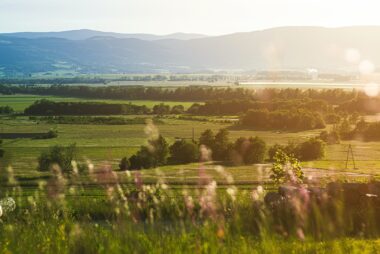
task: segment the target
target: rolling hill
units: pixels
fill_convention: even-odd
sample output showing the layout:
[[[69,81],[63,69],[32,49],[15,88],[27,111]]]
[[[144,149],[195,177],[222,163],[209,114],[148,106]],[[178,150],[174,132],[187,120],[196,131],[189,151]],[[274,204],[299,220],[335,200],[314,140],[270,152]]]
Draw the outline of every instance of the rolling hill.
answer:
[[[191,35],[182,34],[182,40],[175,36],[160,38],[148,35],[136,38],[124,37],[119,34],[96,32],[89,30],[70,31],[56,34],[52,33],[42,36],[38,33],[14,34],[0,34],[0,70],[4,75],[19,73],[25,74],[39,72],[55,71],[61,69],[73,70],[83,73],[136,73],[169,71],[174,72],[193,72],[203,70],[261,70],[284,69],[304,69],[313,68],[329,71],[344,71],[357,69],[358,63],[349,62],[346,58],[346,50],[353,49],[360,53],[361,59],[370,61],[377,67],[380,63],[380,26],[364,27],[327,28],[315,27],[286,27],[243,33],[237,33],[223,36],[191,38]]]

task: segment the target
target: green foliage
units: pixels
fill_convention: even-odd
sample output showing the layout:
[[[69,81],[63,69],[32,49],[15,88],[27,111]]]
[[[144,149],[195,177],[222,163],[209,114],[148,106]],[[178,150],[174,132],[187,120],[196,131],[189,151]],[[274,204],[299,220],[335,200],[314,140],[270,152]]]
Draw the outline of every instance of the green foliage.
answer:
[[[268,111],[268,109],[264,109],[262,110],[249,110],[241,119],[241,124],[245,126],[259,130],[277,130],[296,131],[316,129],[320,129],[325,128],[325,124],[320,114],[318,113],[302,109],[294,110],[284,110]]]
[[[53,165],[58,165],[62,171],[67,173],[71,172],[73,168],[72,163],[72,161],[74,161],[76,157],[76,146],[77,145],[73,144],[66,147],[58,145],[49,148],[48,151],[44,152],[39,156],[38,161],[38,165],[39,163],[38,169],[42,171],[49,171]]]
[[[319,136],[320,139],[326,143],[330,145],[337,144],[341,143],[340,142],[340,136],[338,132],[336,131],[332,131],[330,132],[326,131],[322,131]]]
[[[212,147],[212,152],[213,156],[213,160],[224,161],[229,157],[229,153],[231,149],[232,145],[229,140],[229,132],[225,129],[220,129],[218,133],[215,136],[214,143]]]
[[[0,106],[0,114],[12,114],[14,112],[13,108],[7,105],[5,106]]]
[[[140,150],[134,155],[130,157],[129,161],[130,165],[130,168],[135,170],[138,169],[143,169],[154,168],[154,167],[166,165],[169,154],[169,147],[167,142],[162,135],[159,135],[158,138],[153,138],[148,141],[148,146],[141,146]]]
[[[201,135],[199,139],[199,143],[202,145],[208,146],[207,147],[212,149],[214,147],[215,141],[215,136],[212,130],[210,129],[206,129]]]
[[[47,133],[40,135],[34,138],[37,139],[50,139],[57,138],[58,136],[58,131],[56,130],[49,130]]]
[[[169,147],[170,153],[169,163],[180,164],[185,164],[198,161],[199,159],[199,145],[191,141],[187,141],[183,139],[177,141]]]
[[[238,139],[237,139],[234,145],[234,149],[238,154],[244,164],[251,164],[260,163],[264,162],[266,150],[266,144],[263,140],[258,137],[254,137],[246,138],[242,137]]]
[[[171,110],[171,114],[183,114],[185,111],[185,109],[183,105],[177,105],[173,106]]]
[[[286,145],[282,145],[276,144],[269,148],[268,152],[269,160],[271,161],[275,161],[275,157],[278,152],[283,153],[296,158],[302,161],[318,160],[324,157],[325,151],[325,143],[321,139],[317,138],[311,138],[306,141],[298,144],[296,144],[291,142]]]
[[[274,161],[273,165],[271,169],[272,173],[270,177],[276,184],[290,183],[295,184],[302,183],[304,175],[299,160],[292,156],[288,155],[282,151],[277,151],[274,157]]]
[[[123,157],[120,162],[119,165],[119,169],[123,171],[126,170],[128,170],[130,167],[130,162],[127,157]]]
[[[160,103],[159,105],[155,105],[153,108],[153,114],[162,115],[170,114],[170,106],[168,105],[163,104],[165,103]]]
[[[325,143],[321,140],[318,138],[312,138],[300,144],[298,148],[298,152],[299,158],[303,161],[308,161],[320,159],[324,157],[325,153]]]

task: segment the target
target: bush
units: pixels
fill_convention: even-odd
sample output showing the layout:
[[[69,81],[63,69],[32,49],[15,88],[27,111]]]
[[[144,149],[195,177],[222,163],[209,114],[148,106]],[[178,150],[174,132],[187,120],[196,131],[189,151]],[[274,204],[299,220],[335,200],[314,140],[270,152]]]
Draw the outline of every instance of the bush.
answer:
[[[56,130],[49,130],[47,133],[40,135],[34,138],[37,139],[50,139],[57,138],[58,136],[58,131]]]
[[[136,155],[131,156],[129,160],[130,168],[135,170],[138,169],[144,169],[153,168],[159,166],[166,165],[169,154],[169,148],[167,143],[165,139],[160,135],[157,139],[152,139],[148,141],[148,146],[141,146],[140,150],[138,151]]]
[[[186,111],[185,110],[183,105],[177,105],[173,106],[171,110],[171,114],[182,114]]]
[[[297,144],[293,143],[289,143],[286,145],[282,145],[276,144],[269,148],[268,152],[269,160],[274,162],[277,153],[283,153],[291,157],[297,158],[299,160],[304,161],[315,160],[320,159],[324,157],[325,149],[325,143],[321,139],[317,138],[312,138],[304,142]]]
[[[261,163],[264,161],[265,157],[266,148],[266,144],[263,140],[258,137],[254,137],[246,138],[242,137],[238,139],[237,139],[234,146],[235,150],[243,163],[246,164],[250,164]]]
[[[274,157],[275,161],[271,169],[272,173],[270,177],[276,184],[290,183],[295,184],[302,183],[304,175],[299,161],[294,157],[288,155],[282,151],[277,151]]]
[[[130,167],[130,162],[127,157],[123,157],[120,162],[119,165],[119,169],[125,171],[123,170],[128,170]]]
[[[322,131],[319,136],[320,139],[326,143],[330,145],[337,144],[341,143],[340,142],[340,136],[338,132],[336,131],[332,131],[330,132],[326,131]]]
[[[170,151],[170,155],[169,162],[177,164],[184,164],[198,161],[199,159],[199,149],[198,144],[195,143],[191,141],[187,141],[182,139],[177,141],[173,144],[171,145],[169,149]]]
[[[76,146],[77,145],[73,144],[66,147],[58,145],[49,148],[49,150],[41,154],[38,159],[38,165],[39,163],[38,169],[42,171],[46,171],[50,170],[51,166],[54,165],[58,165],[63,172],[71,172],[73,169],[72,165],[72,161],[74,161],[76,156]]]
[[[325,143],[321,140],[318,138],[312,138],[307,141],[300,144],[299,143],[298,150],[298,154],[299,158],[303,161],[307,161],[320,159],[324,157],[325,151]]]
[[[12,114],[14,112],[13,108],[12,108],[9,106],[0,106],[0,114]]]
[[[297,131],[325,128],[325,124],[320,114],[318,113],[300,109],[301,110],[280,110],[270,111],[265,109],[263,110],[249,110],[241,119],[241,124],[245,126],[259,130],[274,130]]]

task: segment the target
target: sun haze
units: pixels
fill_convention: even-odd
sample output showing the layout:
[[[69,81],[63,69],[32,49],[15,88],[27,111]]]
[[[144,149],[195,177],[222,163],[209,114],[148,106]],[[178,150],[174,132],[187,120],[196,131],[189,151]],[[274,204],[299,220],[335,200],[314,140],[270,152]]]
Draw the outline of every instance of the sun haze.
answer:
[[[300,25],[307,26],[325,26],[329,27],[367,25],[380,25],[380,17],[378,13],[379,2],[371,0],[358,1],[352,0],[250,0],[161,0],[111,0],[107,1],[95,0],[67,0],[63,1],[55,0],[1,0],[0,5],[0,32],[35,31],[54,31],[86,28],[107,31],[134,33],[144,33],[165,34],[177,32],[192,32],[215,35],[244,31],[258,30],[272,27]]]

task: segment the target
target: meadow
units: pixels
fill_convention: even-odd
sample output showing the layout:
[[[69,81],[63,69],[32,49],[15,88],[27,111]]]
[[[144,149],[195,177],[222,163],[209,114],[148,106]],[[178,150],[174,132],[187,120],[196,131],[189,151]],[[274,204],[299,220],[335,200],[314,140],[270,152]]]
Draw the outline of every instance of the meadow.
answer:
[[[303,237],[297,234],[283,235],[273,232],[269,216],[260,222],[259,233],[251,233],[258,223],[251,218],[261,218],[252,207],[256,204],[252,197],[256,190],[261,190],[259,200],[263,200],[263,192],[276,190],[277,186],[269,179],[271,163],[255,165],[237,166],[220,165],[216,162],[163,166],[157,169],[149,169],[136,172],[120,171],[118,165],[122,157],[130,156],[146,143],[149,136],[146,124],[117,125],[61,124],[52,124],[25,116],[0,116],[0,134],[44,133],[52,129],[58,130],[58,137],[51,139],[14,138],[2,140],[5,155],[0,161],[1,172],[0,198],[11,197],[16,200],[16,209],[11,211],[5,209],[0,224],[0,253],[187,253],[379,253],[380,241],[361,237],[346,235],[323,239],[306,233]],[[380,168],[380,142],[343,141],[339,144],[326,146],[326,156],[321,160],[302,163],[306,177],[317,181],[321,185],[334,180],[347,181],[366,181],[379,178]],[[269,145],[286,144],[291,141],[300,142],[320,134],[321,129],[298,132],[258,131],[235,127],[230,120],[238,116],[214,117],[205,117],[182,119],[177,116],[166,116],[159,119],[163,122],[156,125],[157,131],[171,143],[180,138],[197,139],[204,130],[210,129],[216,132],[220,129],[227,128],[233,141],[240,137],[259,136]],[[67,175],[56,171],[48,172],[38,171],[37,157],[53,145],[68,145],[76,143],[78,151],[78,163],[84,163],[95,170],[83,175]],[[56,101],[77,101],[81,99],[48,96],[11,95],[0,97],[0,105],[8,105],[20,112],[37,100],[43,98]],[[347,148],[350,143],[353,148],[357,170],[353,168],[352,162],[346,167]],[[116,102],[152,106],[160,101],[120,101]],[[218,206],[215,211],[203,203],[202,197]],[[192,103],[164,102],[168,104],[189,107]],[[194,200],[194,212],[189,212],[190,200]],[[126,118],[143,117],[149,118],[153,116],[116,116]],[[115,100],[94,100],[105,102],[115,102]],[[214,181],[218,188],[212,190]],[[258,212],[266,214],[265,209]],[[329,124],[326,129],[333,128]],[[206,176],[200,172],[206,171]],[[206,179],[207,184],[201,184]],[[207,212],[202,211],[202,206]]]

